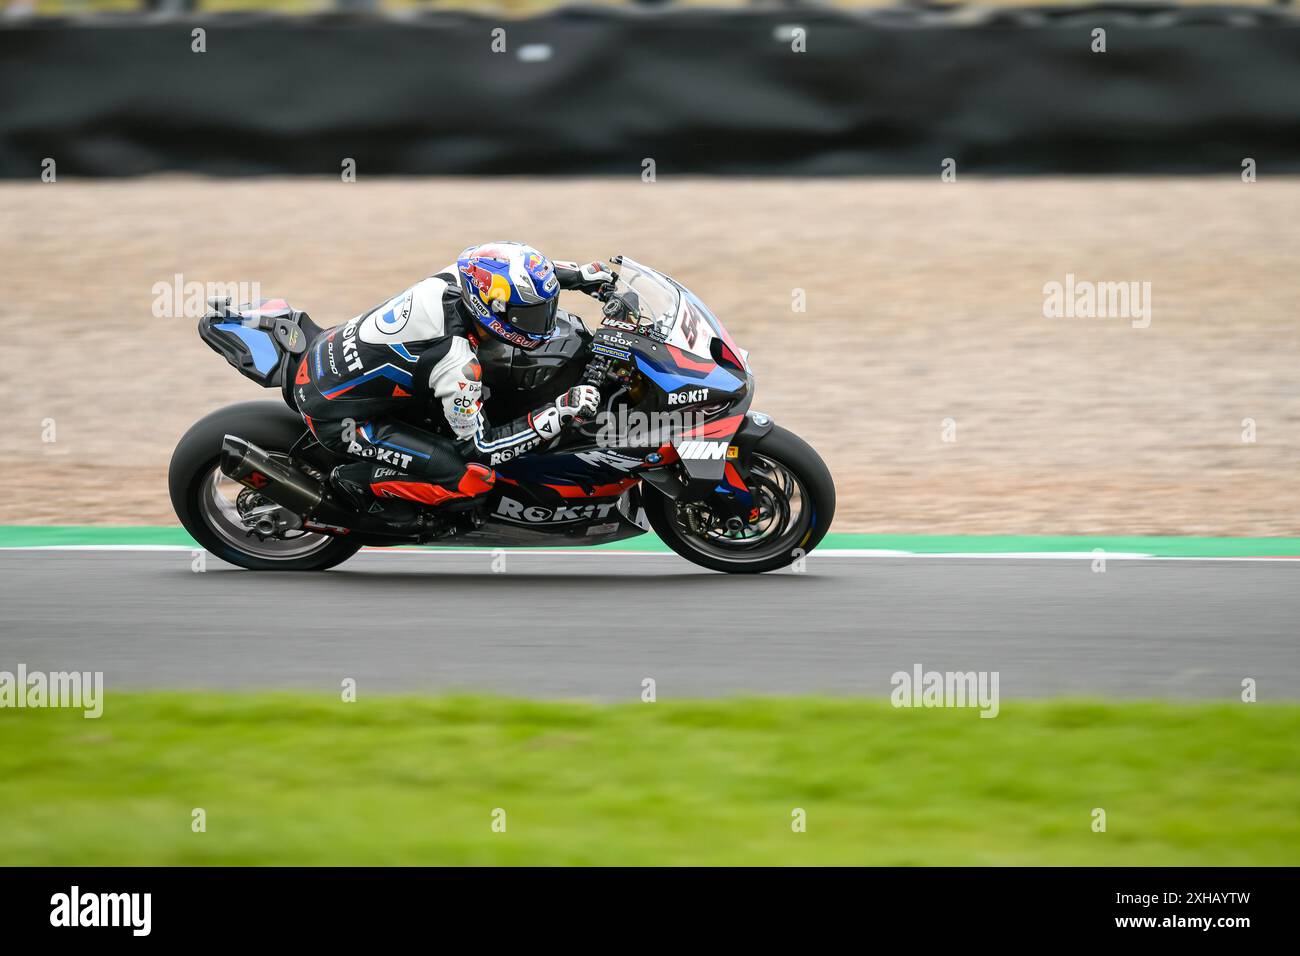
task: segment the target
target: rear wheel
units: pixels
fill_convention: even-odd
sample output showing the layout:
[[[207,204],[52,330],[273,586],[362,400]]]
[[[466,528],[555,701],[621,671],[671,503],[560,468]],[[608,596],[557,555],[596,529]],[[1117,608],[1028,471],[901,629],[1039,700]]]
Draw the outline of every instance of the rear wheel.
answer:
[[[361,546],[344,538],[298,530],[266,535],[251,533],[243,518],[253,509],[269,503],[223,474],[219,466],[223,436],[234,434],[256,445],[275,458],[289,462],[289,450],[304,432],[303,421],[278,402],[247,402],[221,409],[200,420],[184,435],[173,454],[169,470],[169,488],[173,507],[183,526],[200,545],[224,561],[252,570],[327,570],[355,554]]]
[[[812,550],[825,536],[835,512],[835,492],[832,477],[817,452],[792,432],[775,425],[755,447],[747,483],[754,499],[749,521],[729,523],[705,501],[679,502],[644,484],[646,516],[658,536],[676,553],[706,568],[731,573],[760,573],[785,567]]]

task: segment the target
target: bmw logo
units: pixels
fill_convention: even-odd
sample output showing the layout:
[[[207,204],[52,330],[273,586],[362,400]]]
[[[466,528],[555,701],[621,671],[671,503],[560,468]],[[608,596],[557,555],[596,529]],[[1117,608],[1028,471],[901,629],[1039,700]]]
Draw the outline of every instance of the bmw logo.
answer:
[[[648,454],[645,458],[645,462],[649,464],[657,464],[661,462],[663,457],[660,453],[656,452]]]

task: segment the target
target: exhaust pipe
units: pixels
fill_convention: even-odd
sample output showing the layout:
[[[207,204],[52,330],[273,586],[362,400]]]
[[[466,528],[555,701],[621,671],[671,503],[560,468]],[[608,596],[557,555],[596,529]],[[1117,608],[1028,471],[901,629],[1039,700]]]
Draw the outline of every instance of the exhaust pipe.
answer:
[[[292,468],[273,460],[265,451],[237,436],[226,435],[223,440],[220,468],[225,475],[299,516],[310,514],[321,505],[323,496],[319,485],[305,475]]]
[[[326,496],[321,485],[301,472],[271,458],[264,450],[237,436],[226,435],[223,440],[220,468],[224,474],[299,517],[334,526],[344,533],[357,532],[404,540],[416,540],[419,536],[414,530],[398,529],[380,518],[341,508]]]

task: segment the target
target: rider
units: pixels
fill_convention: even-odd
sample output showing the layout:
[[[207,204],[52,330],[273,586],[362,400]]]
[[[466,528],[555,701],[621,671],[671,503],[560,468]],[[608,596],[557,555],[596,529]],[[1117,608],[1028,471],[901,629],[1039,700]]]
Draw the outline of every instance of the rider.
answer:
[[[497,476],[491,466],[554,441],[568,421],[592,418],[601,398],[595,386],[580,385],[515,421],[490,426],[482,412],[482,372],[476,349],[483,335],[492,335],[519,349],[537,349],[554,331],[561,288],[596,294],[613,276],[603,263],[553,262],[529,245],[504,241],[468,247],[453,263],[372,310],[318,335],[310,344],[293,380],[296,403],[313,435],[326,447],[364,460],[335,467],[330,484],[360,509],[382,497],[433,505],[470,501],[490,491]],[[436,431],[410,424],[430,418]]]

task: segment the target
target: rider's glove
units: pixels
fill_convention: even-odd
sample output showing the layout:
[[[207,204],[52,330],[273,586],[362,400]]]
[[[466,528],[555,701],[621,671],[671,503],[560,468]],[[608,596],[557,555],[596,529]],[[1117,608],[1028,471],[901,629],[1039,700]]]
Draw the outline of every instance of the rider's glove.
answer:
[[[579,385],[571,388],[552,404],[529,415],[529,424],[539,437],[548,441],[558,436],[563,426],[571,421],[580,424],[584,421],[593,419],[598,411],[600,400],[600,392],[596,387],[588,385]]]
[[[601,397],[599,389],[590,385],[579,385],[571,388],[556,400],[555,407],[563,424],[573,420],[580,424],[594,418],[599,408]]]
[[[555,262],[556,274],[562,288],[581,291],[595,296],[605,284],[614,282],[613,274],[605,264],[599,261],[595,261],[580,266],[572,262]]]

